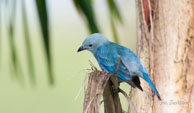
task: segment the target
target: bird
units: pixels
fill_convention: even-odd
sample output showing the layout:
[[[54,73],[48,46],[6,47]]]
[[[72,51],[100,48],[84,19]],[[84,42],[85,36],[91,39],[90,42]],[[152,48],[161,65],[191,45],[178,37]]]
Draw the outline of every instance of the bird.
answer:
[[[133,51],[128,48],[118,44],[110,41],[102,34],[98,33],[94,33],[94,34],[89,35],[83,42],[82,44],[77,51],[78,52],[85,50],[87,50],[91,52],[93,54],[97,61],[101,69],[109,73],[115,74],[117,70],[116,69],[119,60],[120,58],[120,63],[117,76],[119,84],[122,82],[124,82],[128,83],[131,87],[141,89],[139,90],[143,91],[143,88],[141,86],[140,79],[138,78],[143,78],[150,86],[153,90],[157,96],[160,101],[161,99],[161,98],[157,90],[152,82],[149,77],[146,69],[139,58]]]

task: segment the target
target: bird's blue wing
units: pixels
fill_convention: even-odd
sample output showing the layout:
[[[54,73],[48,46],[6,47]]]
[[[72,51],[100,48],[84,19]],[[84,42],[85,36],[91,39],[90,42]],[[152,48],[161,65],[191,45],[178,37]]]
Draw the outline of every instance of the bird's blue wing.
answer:
[[[118,44],[118,48],[120,49],[118,49],[121,59],[121,60],[127,68],[129,71],[132,77],[133,76],[139,76],[141,77],[148,82],[148,83],[154,91],[160,100],[161,100],[160,96],[157,90],[152,82],[149,77],[148,74],[147,70],[144,68],[140,60],[135,54],[134,52],[133,52],[129,49],[122,46],[119,46]]]
[[[134,52],[127,48],[122,46],[118,45],[118,54],[120,55],[121,59],[121,60],[127,68],[128,70],[131,74],[132,75],[138,74],[137,75],[142,77],[144,75],[141,73],[147,73],[147,70],[144,68],[142,63],[138,57]]]
[[[116,48],[114,48],[115,46],[108,45],[106,46],[102,46],[99,48],[98,49],[95,55],[96,58],[101,68],[106,71],[110,73],[113,73],[113,75],[116,71],[116,67],[118,63],[118,58],[120,57]],[[126,81],[131,80],[131,77],[128,70],[127,71],[127,67],[124,66],[126,65],[123,65],[122,61],[121,64],[119,66],[118,79],[119,77],[122,81]]]
[[[113,59],[117,59],[118,58],[117,54],[114,54],[114,51],[110,52],[107,47],[103,46],[102,46],[99,48],[98,49],[95,55],[95,56],[101,68],[106,71],[110,73],[115,73],[115,67],[117,63],[117,61]]]

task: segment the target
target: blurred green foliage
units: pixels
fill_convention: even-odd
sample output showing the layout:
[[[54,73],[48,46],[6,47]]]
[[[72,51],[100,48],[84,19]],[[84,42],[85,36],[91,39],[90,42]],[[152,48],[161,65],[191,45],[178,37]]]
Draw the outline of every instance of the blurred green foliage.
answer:
[[[98,25],[95,18],[95,14],[93,8],[94,10],[93,5],[93,0],[73,0],[76,8],[77,8],[79,12],[85,16],[88,24],[88,29],[89,29],[91,33],[95,33],[100,32],[98,27],[96,26]],[[109,8],[110,16],[111,27],[115,43],[119,43],[118,35],[117,34],[117,30],[116,30],[114,18],[115,18],[120,22],[122,23],[122,18],[118,8],[115,2],[115,0],[106,0]]]
[[[21,65],[20,60],[19,60],[16,48],[15,41],[15,35],[14,37],[15,29],[15,22],[16,22],[15,20],[16,16],[17,0],[12,1],[14,2],[6,1],[6,3],[5,3],[7,7],[9,12],[8,19],[9,20],[8,24],[8,28],[9,34],[8,39],[11,55],[10,54],[12,66],[11,69],[12,75],[16,75],[15,76],[18,80],[22,80]]]
[[[93,0],[73,0],[75,5],[79,12],[80,12],[86,17],[88,25],[88,27],[91,33],[95,33],[99,32],[99,29],[98,29],[96,21],[95,16],[93,9]]]
[[[54,84],[53,72],[52,71],[52,67],[51,63],[52,64],[51,58],[50,43],[49,29],[49,25],[48,12],[47,7],[46,0],[36,0],[36,5],[39,17],[41,27],[43,36],[43,40],[45,48],[46,53],[46,57],[48,65],[48,69],[49,73],[48,72],[49,81],[51,85]]]
[[[17,7],[22,7],[22,8],[21,12],[23,20],[24,40],[25,42],[26,52],[28,67],[30,78],[33,84],[35,83],[35,72],[33,64],[32,51],[31,49],[32,47],[29,32],[28,22],[27,13],[25,5],[26,0],[1,0],[0,2],[0,6],[6,9],[3,10],[8,12],[8,14],[4,13],[5,18],[8,18],[7,26],[8,28],[8,35],[9,35],[8,39],[10,51],[11,65],[12,63],[11,70],[13,76],[14,74],[16,79],[22,80],[23,79],[22,74],[23,71],[21,67],[21,63],[19,59],[17,48],[15,44],[15,32],[16,28],[15,24],[16,20],[16,15],[18,14],[17,9]],[[52,71],[52,65],[50,49],[50,45],[49,26],[49,21],[48,16],[47,5],[46,0],[37,0],[33,2],[35,2],[37,13],[39,19],[40,27],[42,31],[42,36],[43,44],[45,48],[46,58],[48,69],[48,74],[49,82],[52,86],[54,83],[54,79]],[[4,12],[0,11],[1,14],[4,14],[2,13]],[[0,17],[0,19],[2,18],[4,17]],[[0,27],[1,29],[1,25]]]
[[[27,61],[26,61],[28,65],[29,74],[30,76],[30,80],[32,84],[35,84],[36,80],[34,66],[32,51],[32,47],[30,38],[29,29],[27,15],[27,11],[25,5],[25,1],[22,1],[22,16],[23,22],[24,38],[26,50]]]
[[[115,25],[115,21],[114,23],[115,18],[120,22],[122,23],[122,18],[120,14],[119,9],[118,9],[114,0],[107,0],[108,5],[110,13],[110,17],[111,27],[113,35],[114,41],[117,43],[119,43],[119,39],[117,33],[117,32]]]
[[[12,67],[11,69],[12,75],[16,75],[17,79],[22,80],[23,71],[16,46],[15,45],[15,24],[16,20],[15,19],[17,14],[16,9],[17,11],[17,7],[21,7],[22,20],[24,37],[25,47],[26,51],[25,52],[27,58],[28,71],[30,78],[31,83],[34,84],[36,83],[35,71],[33,57],[32,47],[30,35],[29,20],[27,16],[27,9],[25,5],[26,0],[1,0],[1,6],[4,6],[9,13],[6,15],[9,21],[8,22],[8,28],[9,34],[8,32],[9,37],[8,39],[10,51],[10,55]],[[47,0],[34,0],[35,8],[38,17],[40,28],[42,32],[42,38],[47,64],[48,76],[48,80],[49,84],[53,85],[55,81],[54,78],[52,64],[51,43],[51,39],[49,31],[50,27],[49,26],[49,18],[48,5]],[[94,10],[95,10],[93,6],[93,0],[73,0],[75,6],[79,12],[84,18],[87,24],[89,32],[92,33],[100,32],[100,29],[98,28],[98,24],[96,20]],[[118,21],[118,22],[122,23],[122,17],[120,13],[115,0],[106,0],[109,11],[110,17],[109,15],[112,32],[114,39],[115,42],[119,43],[119,38],[117,34],[117,31],[115,23]]]

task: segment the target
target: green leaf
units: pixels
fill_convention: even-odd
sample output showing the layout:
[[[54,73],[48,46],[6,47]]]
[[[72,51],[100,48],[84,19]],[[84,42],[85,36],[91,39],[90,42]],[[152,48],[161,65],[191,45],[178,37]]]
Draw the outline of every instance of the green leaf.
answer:
[[[93,9],[92,0],[73,0],[75,5],[79,12],[81,12],[84,16],[85,14],[85,16],[87,20],[88,27],[91,33],[95,33],[99,32],[99,30],[97,26],[97,24],[95,18],[94,12]]]
[[[13,68],[12,68],[14,72],[11,74],[14,74],[17,79],[18,77],[18,80],[22,80],[21,76],[22,74],[21,68],[21,64],[17,55],[17,53],[16,48],[17,48],[15,44],[15,40],[13,39],[15,39],[14,34],[15,29],[13,28],[15,28],[15,24],[16,20],[15,21],[16,15],[16,8],[17,4],[16,0],[12,1],[14,2],[8,2],[7,0],[7,5],[10,5],[9,11],[10,9],[9,18],[9,24],[8,28],[9,34],[8,40],[10,45],[10,54],[12,55],[10,55],[12,63]]]
[[[25,2],[26,1],[22,0],[22,13],[23,21],[24,37],[26,51],[27,61],[28,67],[30,78],[31,83],[35,84],[36,81],[35,76],[35,72],[32,54],[32,49],[29,31],[27,16],[27,11],[25,6]]]
[[[111,27],[113,35],[114,42],[118,43],[119,44],[120,43],[118,37],[117,32],[115,26],[114,20],[111,18]]]
[[[111,12],[111,17],[115,17],[114,16],[122,23],[122,18],[120,14],[119,10],[115,2],[115,0],[107,0],[110,12]]]
[[[113,34],[113,38],[116,43],[119,43],[119,41],[116,28],[115,26],[114,17],[121,23],[122,23],[122,19],[118,8],[114,0],[107,0],[108,5],[110,14],[110,19],[112,32]]]
[[[54,79],[52,69],[51,57],[50,48],[50,42],[49,29],[49,25],[48,18],[47,9],[46,0],[36,0],[36,4],[37,10],[39,17],[41,28],[43,36],[43,37],[44,46],[46,51],[46,55],[48,66],[49,82],[52,86],[54,83]]]

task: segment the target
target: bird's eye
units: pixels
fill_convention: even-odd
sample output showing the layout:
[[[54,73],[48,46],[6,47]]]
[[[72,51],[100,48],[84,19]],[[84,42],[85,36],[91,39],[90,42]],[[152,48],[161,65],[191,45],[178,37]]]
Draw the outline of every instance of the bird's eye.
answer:
[[[89,44],[89,47],[92,47],[92,44]]]

